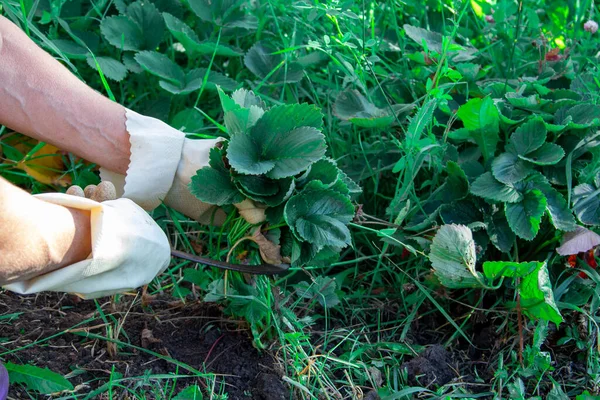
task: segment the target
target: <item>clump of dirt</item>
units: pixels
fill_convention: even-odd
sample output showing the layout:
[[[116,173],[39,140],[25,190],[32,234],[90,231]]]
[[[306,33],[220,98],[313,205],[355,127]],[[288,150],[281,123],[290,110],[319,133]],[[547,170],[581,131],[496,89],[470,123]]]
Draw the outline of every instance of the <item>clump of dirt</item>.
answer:
[[[409,361],[402,364],[402,368],[406,368],[408,377],[408,383],[413,386],[421,386],[428,387],[432,385],[439,386],[443,385],[451,381],[455,376],[452,366],[452,356],[442,345],[433,345],[425,350],[418,356]]]
[[[186,367],[200,371],[208,376],[177,379],[177,391],[193,384],[203,387],[206,393],[213,390],[226,393],[229,399],[246,399],[281,400],[289,398],[289,391],[281,379],[282,373],[270,355],[254,348],[245,322],[226,319],[217,305],[195,302],[184,304],[163,299],[154,300],[148,307],[143,307],[138,299],[132,304],[131,300],[112,305],[107,298],[98,301],[98,306],[92,301],[80,301],[68,295],[42,294],[35,296],[19,296],[6,292],[0,294],[0,336],[3,340],[0,349],[3,361],[32,364],[68,376],[72,384],[78,388],[77,394],[88,393],[106,383],[114,370],[125,378],[156,374],[176,373],[193,375]],[[118,325],[122,327],[118,335],[113,333],[116,343],[105,340],[107,333],[106,321],[99,315],[99,306],[115,332]],[[15,398],[28,398],[22,387],[12,387],[9,395]],[[148,391],[147,399],[162,398]],[[131,385],[139,384],[139,380],[131,379]],[[148,352],[162,354],[163,359]],[[178,367],[169,357],[180,362]],[[21,348],[34,343],[31,347]]]

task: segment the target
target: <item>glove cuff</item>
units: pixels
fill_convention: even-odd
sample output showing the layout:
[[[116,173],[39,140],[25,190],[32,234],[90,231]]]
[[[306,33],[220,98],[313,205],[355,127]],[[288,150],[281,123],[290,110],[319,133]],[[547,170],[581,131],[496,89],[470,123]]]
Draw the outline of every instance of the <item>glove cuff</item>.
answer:
[[[56,291],[76,293],[85,298],[94,298],[121,292],[135,288],[147,283],[155,276],[167,268],[170,258],[170,249],[167,237],[154,222],[149,215],[129,199],[119,199],[100,203],[84,198],[58,193],[48,193],[34,196],[44,201],[71,208],[90,211],[92,253],[87,259],[34,278],[5,285],[6,289],[23,294],[28,294],[43,291]]]
[[[160,120],[142,115],[126,108],[126,128],[130,136],[131,152],[130,161],[126,176],[101,168],[100,173],[102,180],[110,181],[116,186],[118,196],[127,198],[132,200],[146,210],[151,210],[159,206],[166,196],[172,186],[174,178],[180,162],[185,137],[184,133],[173,128]]]

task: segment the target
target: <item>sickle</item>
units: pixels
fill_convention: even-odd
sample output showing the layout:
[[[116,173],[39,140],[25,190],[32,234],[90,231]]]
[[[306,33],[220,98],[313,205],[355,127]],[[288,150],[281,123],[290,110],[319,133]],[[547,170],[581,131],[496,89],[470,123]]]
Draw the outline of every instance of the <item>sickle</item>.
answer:
[[[274,275],[285,272],[289,269],[289,264],[283,264],[275,265],[271,264],[247,265],[234,264],[218,261],[176,250],[171,247],[171,255],[175,257],[202,264],[223,269],[258,275]],[[67,191],[68,194],[80,197],[86,197],[99,202],[116,199],[116,190],[113,184],[108,181],[103,181],[98,186],[94,185],[89,185],[84,189],[76,185],[70,187]]]
[[[213,260],[209,258],[198,256],[188,253],[173,249],[171,249],[171,256],[202,264],[203,264],[222,269],[258,275],[274,275],[285,272],[290,268],[289,264],[281,264],[277,265],[271,264],[249,265],[237,264],[233,264],[225,262]]]

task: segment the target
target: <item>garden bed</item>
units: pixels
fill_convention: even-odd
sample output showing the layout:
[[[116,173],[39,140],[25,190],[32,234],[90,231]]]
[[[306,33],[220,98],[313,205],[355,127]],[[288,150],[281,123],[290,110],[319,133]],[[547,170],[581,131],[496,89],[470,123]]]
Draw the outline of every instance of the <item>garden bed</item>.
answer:
[[[44,294],[36,296],[19,296],[4,292],[0,296],[0,335],[3,353],[13,352],[4,356],[8,362],[36,365],[67,376],[76,389],[73,394],[92,393],[114,379],[115,393],[124,391],[120,387],[129,387],[138,393],[144,393],[147,399],[167,398],[168,392],[161,397],[162,391],[171,389],[176,393],[191,385],[198,384],[207,393],[226,393],[230,399],[246,398],[276,400],[289,398],[289,391],[281,380],[282,373],[279,365],[268,352],[260,352],[254,348],[244,321],[236,321],[224,318],[218,306],[193,302],[185,304],[177,301],[155,299],[146,307],[126,296],[118,305],[99,303],[106,319],[120,321],[108,328],[113,332],[116,325],[121,324],[122,329],[117,339],[124,344],[114,346],[107,339],[107,327],[94,301],[81,301],[70,295]],[[190,374],[182,365],[193,367],[206,375],[204,379],[197,376],[176,379],[152,378],[167,373]],[[15,386],[8,394],[14,398],[24,398],[28,395]],[[144,351],[157,352],[163,359]],[[107,396],[108,390],[99,390],[103,396]],[[169,356],[181,365],[168,361]]]

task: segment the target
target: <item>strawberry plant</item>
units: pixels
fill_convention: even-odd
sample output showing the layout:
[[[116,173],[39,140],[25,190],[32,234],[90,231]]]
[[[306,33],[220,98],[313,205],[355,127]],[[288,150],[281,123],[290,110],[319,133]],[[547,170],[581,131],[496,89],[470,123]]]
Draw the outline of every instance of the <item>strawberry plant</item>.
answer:
[[[229,139],[211,150],[209,166],[200,169],[190,182],[190,191],[203,202],[220,206],[236,205],[247,220],[254,224],[266,223],[279,229],[279,244],[283,253],[274,260],[280,262],[282,257],[291,260],[292,266],[303,266],[309,263],[323,262],[336,257],[343,248],[352,244],[348,225],[354,217],[355,211],[351,199],[361,191],[357,184],[339,169],[335,161],[325,157],[326,148],[325,137],[321,132],[323,115],[315,106],[304,104],[281,105],[268,108],[263,101],[252,92],[240,89],[229,95],[218,89]],[[244,214],[244,203],[252,202],[253,215]]]
[[[600,240],[600,112],[598,3],[587,0],[278,1],[202,0],[25,1],[0,0],[0,12],[90,86],[136,112],[155,117],[186,133],[188,139],[223,138],[210,154],[209,164],[198,171],[189,187],[198,198],[221,208],[228,214],[222,226],[203,226],[164,206],[151,213],[176,249],[231,263],[290,263],[289,270],[274,279],[222,271],[203,264],[177,260],[148,287],[148,294],[174,297],[182,309],[168,309],[197,332],[195,305],[215,301],[240,330],[247,328],[256,348],[275,350],[293,398],[404,398],[408,397],[587,398],[598,394],[600,275],[597,269]],[[34,193],[58,190],[68,180],[83,186],[98,182],[96,167],[0,126],[0,175]],[[82,396],[87,384],[94,389],[87,396],[155,397],[242,396],[228,390],[240,385],[222,373],[167,390],[154,377],[134,377],[118,367],[119,354],[101,369],[115,371],[110,377],[72,372],[67,376]],[[177,349],[179,335],[162,335],[154,330],[171,356],[209,374],[229,353],[221,351],[226,342],[201,331],[213,352],[190,358]],[[35,349],[36,366],[45,367],[44,355],[61,348],[52,338],[44,348],[22,340],[3,323],[6,352]],[[118,338],[139,345],[129,315]],[[2,355],[2,361],[18,364],[32,356],[18,352]],[[150,363],[165,383],[172,370]],[[89,366],[82,359],[81,370],[98,370],[101,359]],[[16,385],[36,392],[35,386],[22,379]],[[271,381],[259,382],[280,399]],[[65,373],[68,369],[49,363],[50,369]],[[80,350],[88,341],[68,343]],[[158,318],[171,328],[171,316]],[[436,354],[442,346],[450,356]],[[109,304],[133,299],[129,295]],[[151,303],[143,313],[150,316]]]

